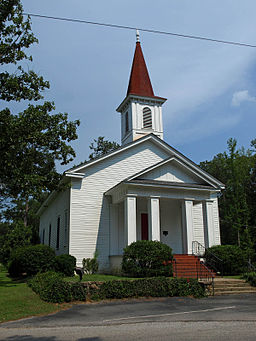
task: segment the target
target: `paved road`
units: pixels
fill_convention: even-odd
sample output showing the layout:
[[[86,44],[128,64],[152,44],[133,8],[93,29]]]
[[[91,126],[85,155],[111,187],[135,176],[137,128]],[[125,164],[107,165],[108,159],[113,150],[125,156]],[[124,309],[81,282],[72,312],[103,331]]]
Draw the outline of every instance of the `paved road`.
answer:
[[[117,301],[109,303],[75,305],[69,310],[42,317],[37,317],[6,323],[0,325],[0,340],[25,341],[48,341],[71,340],[81,341],[98,340],[164,340],[183,341],[187,340],[206,341],[211,340],[226,341],[231,340],[256,341],[256,294],[243,295],[210,297],[204,299],[182,298],[169,298],[150,300]]]

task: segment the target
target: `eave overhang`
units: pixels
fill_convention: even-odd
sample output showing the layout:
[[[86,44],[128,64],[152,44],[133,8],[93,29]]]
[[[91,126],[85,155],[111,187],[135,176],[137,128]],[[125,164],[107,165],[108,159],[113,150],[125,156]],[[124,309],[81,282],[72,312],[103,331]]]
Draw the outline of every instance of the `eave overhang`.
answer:
[[[129,93],[131,94],[127,95],[120,105],[118,107],[116,110],[116,111],[121,113],[124,107],[130,103],[130,101],[145,101],[148,105],[152,100],[152,103],[156,103],[160,105],[162,105],[167,99],[162,97],[154,96],[142,96]]]

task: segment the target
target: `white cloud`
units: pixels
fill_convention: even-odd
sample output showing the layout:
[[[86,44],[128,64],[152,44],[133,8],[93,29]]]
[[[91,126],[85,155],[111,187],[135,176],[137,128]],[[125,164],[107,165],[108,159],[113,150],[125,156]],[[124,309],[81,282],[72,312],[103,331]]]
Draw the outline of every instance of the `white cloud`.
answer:
[[[232,98],[231,105],[234,106],[241,106],[239,105],[243,102],[256,102],[256,97],[250,96],[248,90],[241,90],[243,91],[238,91],[234,93]]]

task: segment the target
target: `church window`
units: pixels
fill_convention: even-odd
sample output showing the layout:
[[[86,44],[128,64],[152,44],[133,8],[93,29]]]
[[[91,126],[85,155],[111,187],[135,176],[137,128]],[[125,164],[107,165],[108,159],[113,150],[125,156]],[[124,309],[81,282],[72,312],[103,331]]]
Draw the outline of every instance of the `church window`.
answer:
[[[56,249],[59,249],[60,243],[60,217],[58,217],[57,222],[57,229],[56,244]]]
[[[48,245],[51,246],[51,223],[49,226],[49,232],[48,241]]]
[[[129,130],[129,123],[128,112],[126,112],[125,115],[125,132],[126,134]]]
[[[143,128],[152,128],[152,116],[151,109],[149,107],[145,107],[143,110]]]
[[[44,244],[45,238],[45,229],[43,229],[42,243],[43,244]]]
[[[68,236],[68,212],[69,211],[65,210],[64,215],[64,244],[65,248],[67,246]]]

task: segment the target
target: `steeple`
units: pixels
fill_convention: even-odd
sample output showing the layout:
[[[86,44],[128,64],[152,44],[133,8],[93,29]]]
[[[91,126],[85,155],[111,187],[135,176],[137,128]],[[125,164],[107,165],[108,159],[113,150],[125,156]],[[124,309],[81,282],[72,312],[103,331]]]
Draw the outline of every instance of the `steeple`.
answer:
[[[147,68],[144,58],[141,46],[140,44],[138,31],[137,30],[136,39],[136,46],[133,61],[130,77],[127,93],[127,97],[130,94],[141,96],[152,97],[154,97],[154,94],[150,79]]]
[[[163,139],[162,110],[161,106],[167,100],[164,98],[155,96],[154,93],[140,43],[139,33],[136,29],[136,46],[131,70],[128,88],[126,97],[116,110],[121,113],[121,134],[122,144],[125,144],[135,140],[147,134],[152,133],[156,134],[159,138]]]

